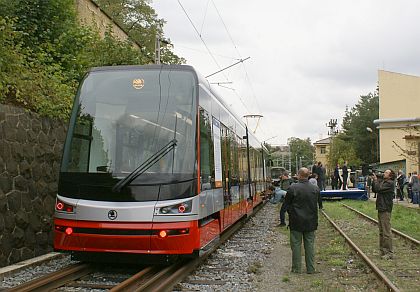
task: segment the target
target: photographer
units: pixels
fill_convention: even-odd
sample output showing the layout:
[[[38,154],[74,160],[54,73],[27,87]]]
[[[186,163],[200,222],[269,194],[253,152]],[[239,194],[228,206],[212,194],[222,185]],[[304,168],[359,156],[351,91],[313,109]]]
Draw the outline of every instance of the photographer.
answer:
[[[375,173],[372,174],[373,182],[372,184],[373,190],[377,195],[376,204],[376,208],[378,211],[379,241],[381,256],[385,259],[392,259],[393,256],[391,226],[390,222],[391,218],[391,214],[392,210],[395,186],[395,173],[392,169],[387,169],[383,174],[383,178],[379,180]]]

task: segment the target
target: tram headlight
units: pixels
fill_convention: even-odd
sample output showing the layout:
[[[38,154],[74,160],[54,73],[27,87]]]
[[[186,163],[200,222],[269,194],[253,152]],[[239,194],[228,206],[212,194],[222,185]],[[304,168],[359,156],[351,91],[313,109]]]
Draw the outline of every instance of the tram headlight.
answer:
[[[161,214],[165,215],[170,214],[184,214],[191,213],[192,209],[192,200],[189,201],[180,203],[168,206],[157,208],[157,214]]]

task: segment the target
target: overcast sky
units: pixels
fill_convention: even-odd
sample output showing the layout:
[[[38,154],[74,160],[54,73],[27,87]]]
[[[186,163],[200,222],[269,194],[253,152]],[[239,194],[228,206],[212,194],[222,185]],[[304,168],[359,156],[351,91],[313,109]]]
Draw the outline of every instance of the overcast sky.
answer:
[[[183,57],[203,75],[208,75],[234,63],[241,58],[251,57],[247,61],[209,78],[210,82],[234,82],[223,85],[236,90],[228,89],[215,85],[217,90],[238,115],[255,114],[263,115],[255,134],[262,140],[277,136],[267,142],[274,144],[286,144],[289,137],[310,138],[312,142],[327,137],[328,129],[325,124],[332,118],[339,119],[340,125],[347,104],[351,108],[357,103],[359,96],[374,92],[377,85],[377,73],[379,69],[413,75],[420,75],[420,0],[289,0],[153,0],[152,6],[160,18],[165,19],[164,34],[173,42],[175,54]],[[185,9],[213,56],[211,56],[184,12],[179,1]],[[249,120],[250,129],[254,130],[256,121]]]

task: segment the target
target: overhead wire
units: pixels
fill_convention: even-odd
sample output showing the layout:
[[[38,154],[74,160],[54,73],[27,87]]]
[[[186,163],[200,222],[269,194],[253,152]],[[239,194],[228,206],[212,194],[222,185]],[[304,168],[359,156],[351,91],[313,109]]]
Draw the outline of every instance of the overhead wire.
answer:
[[[219,64],[213,54],[204,40],[204,39],[198,30],[194,23],[190,17],[188,13],[180,1],[181,0],[178,0],[178,3],[182,9],[184,13],[188,19],[190,23],[193,27],[195,31],[204,45],[208,52],[211,57],[219,69],[220,70],[222,70],[221,66]],[[248,112],[250,112],[248,108],[242,99],[239,95],[236,90],[234,90],[235,94],[236,94],[243,105]],[[226,75],[222,72],[223,76],[225,77],[226,81],[230,81],[229,80]]]
[[[242,59],[242,57],[237,46],[236,45],[230,32],[226,24],[223,19],[223,18],[214,1],[215,0],[211,0],[212,3],[224,27],[235,49],[238,54],[239,58]],[[246,67],[244,63],[242,61],[243,70],[244,68],[245,75],[247,82],[249,85],[250,86],[253,97],[257,106],[258,111],[261,112],[261,110],[255,91],[248,73],[246,69]]]
[[[207,14],[208,9],[210,0],[207,0],[206,8],[205,13],[203,19],[203,20],[200,31],[200,36],[202,33],[205,21]]]
[[[186,49],[198,52],[204,54],[208,54],[208,52],[201,50],[180,45],[177,44],[177,47]],[[229,56],[221,55],[222,54],[213,53],[214,55],[219,57],[228,59],[232,60],[236,60],[238,61],[241,59]]]
[[[193,22],[189,15],[182,4],[181,4],[180,0],[178,0],[178,3],[181,7],[186,16],[196,32],[202,42],[213,60],[219,69],[220,71],[221,67],[217,61],[213,54],[206,43],[196,27]],[[227,81],[228,81],[227,75],[223,74]]]

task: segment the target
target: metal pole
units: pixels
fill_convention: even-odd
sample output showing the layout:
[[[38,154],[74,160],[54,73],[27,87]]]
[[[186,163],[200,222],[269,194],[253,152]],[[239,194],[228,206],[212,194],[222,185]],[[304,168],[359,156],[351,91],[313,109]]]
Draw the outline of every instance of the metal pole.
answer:
[[[239,60],[239,61],[222,69],[209,75],[205,76],[205,78],[207,78],[223,71],[229,68],[245,61],[249,59],[251,57],[247,57],[247,58]]]
[[[157,34],[155,42],[155,64],[160,64],[160,38]]]
[[[297,153],[296,156],[296,175],[298,172],[298,162]]]

